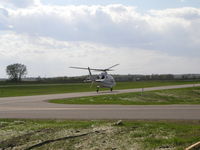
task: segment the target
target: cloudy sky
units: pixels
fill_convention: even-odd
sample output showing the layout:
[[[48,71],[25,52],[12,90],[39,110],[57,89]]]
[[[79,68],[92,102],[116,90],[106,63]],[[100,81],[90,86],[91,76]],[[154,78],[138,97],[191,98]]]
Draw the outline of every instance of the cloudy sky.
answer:
[[[115,68],[114,74],[159,74],[172,73],[176,74],[185,73],[200,73],[200,0],[131,0],[41,0],[0,0],[0,78],[7,77],[5,70],[6,66],[13,63],[24,63],[28,68],[28,76],[39,76],[43,77],[64,76],[74,76],[88,74],[86,70],[75,70],[68,68],[71,66],[106,68],[117,63],[121,64]]]

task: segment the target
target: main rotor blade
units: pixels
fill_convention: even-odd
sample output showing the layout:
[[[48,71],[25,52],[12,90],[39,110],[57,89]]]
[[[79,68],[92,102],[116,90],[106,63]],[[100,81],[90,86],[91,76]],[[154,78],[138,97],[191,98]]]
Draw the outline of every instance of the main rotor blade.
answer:
[[[88,70],[88,68],[80,67],[70,67],[68,68],[81,69]],[[89,68],[90,70],[99,71],[105,71],[105,69],[95,69]]]
[[[106,69],[107,70],[109,70],[114,67],[119,65],[120,64],[116,64]]]
[[[68,68],[80,69],[84,69],[88,70],[88,68],[78,67],[70,67]]]
[[[106,69],[97,69],[89,68],[90,70],[99,71],[114,71],[110,69],[112,68],[119,65],[120,64],[116,64]],[[68,68],[81,69],[88,70],[88,68],[80,67],[70,67]]]

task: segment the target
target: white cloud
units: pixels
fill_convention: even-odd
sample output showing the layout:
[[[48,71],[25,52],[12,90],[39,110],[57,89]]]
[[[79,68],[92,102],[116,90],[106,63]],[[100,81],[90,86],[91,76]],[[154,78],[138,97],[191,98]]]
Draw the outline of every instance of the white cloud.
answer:
[[[41,4],[40,1],[41,0],[0,0],[0,3],[5,6],[12,7],[16,7],[23,8],[32,6],[36,6]]]
[[[98,5],[90,6],[65,6],[37,5],[36,1],[29,1],[31,4],[24,4],[24,8],[14,8],[2,6],[0,9],[0,30],[3,34],[0,35],[0,52],[1,68],[11,63],[20,62],[26,64],[30,69],[30,74],[35,76],[39,75],[43,76],[72,75],[72,71],[67,68],[72,65],[79,66],[85,66],[92,65],[92,67],[106,67],[120,62],[119,70],[115,73],[144,73],[148,74],[155,73],[200,73],[197,67],[200,62],[200,32],[199,28],[200,24],[200,9],[196,8],[183,8],[160,10],[161,11],[152,10],[143,14],[137,11],[136,7],[120,5],[112,5],[102,6]],[[0,69],[0,74],[5,75],[4,70]],[[77,75],[79,74],[84,72],[77,71]]]
[[[80,41],[100,43],[112,46],[112,45],[126,47],[131,47],[143,49],[152,49],[167,52],[171,54],[178,55],[180,54],[185,55],[199,56],[200,54],[199,50],[200,44],[199,40],[200,32],[198,29],[200,22],[200,9],[196,8],[185,8],[169,9],[157,11],[153,10],[144,14],[138,13],[136,7],[120,5],[112,5],[102,6],[98,5],[90,6],[51,6],[39,5],[41,6],[19,9],[4,9],[5,13],[0,13],[2,28],[0,27],[3,31],[7,27],[8,29],[20,34],[27,34],[31,36],[39,36],[50,37],[58,40],[71,41]]]
[[[200,63],[200,59],[198,59],[183,57],[171,56],[167,54],[151,50],[140,49],[124,48],[125,47],[117,48],[94,43],[82,42],[72,42],[58,41],[51,38],[37,37],[32,37],[24,35],[19,35],[12,33],[1,35],[0,38],[0,59],[2,63],[0,65],[1,70],[0,71],[1,76],[6,76],[5,71],[6,65],[14,63],[19,62],[27,65],[29,72],[28,76],[58,76],[63,75],[70,76],[83,74],[87,74],[87,71],[77,70],[71,70],[68,66],[77,66],[88,67],[86,66],[105,68],[110,66],[116,63],[120,63],[120,66],[117,67],[115,73],[123,74],[134,73],[150,74],[153,73],[195,73],[199,66],[195,65]]]
[[[199,19],[200,15],[200,9],[196,8],[188,7],[185,7],[181,8],[172,9],[158,10],[150,10],[150,13],[153,15],[161,17],[167,17],[178,18],[191,20],[194,19]]]

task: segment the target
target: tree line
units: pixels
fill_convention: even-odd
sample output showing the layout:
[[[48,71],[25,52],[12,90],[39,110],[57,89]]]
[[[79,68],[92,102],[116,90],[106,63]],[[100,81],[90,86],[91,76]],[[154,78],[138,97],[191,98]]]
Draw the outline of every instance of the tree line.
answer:
[[[143,75],[138,74],[133,75],[129,74],[131,75],[113,75],[113,76],[117,82],[121,82],[140,81],[159,80],[198,80],[200,79],[200,75],[198,74],[182,74],[178,75],[168,74],[161,74]],[[14,64],[8,65],[6,68],[6,72],[9,77],[9,81],[16,82],[21,82],[22,80],[27,74],[28,73],[26,65],[18,63],[16,63]],[[70,77],[64,76],[66,77],[61,77],[43,78],[41,77],[31,78],[31,80],[26,80],[29,81],[43,83],[79,83],[84,81],[87,77],[87,76]],[[99,75],[93,75],[97,77]]]

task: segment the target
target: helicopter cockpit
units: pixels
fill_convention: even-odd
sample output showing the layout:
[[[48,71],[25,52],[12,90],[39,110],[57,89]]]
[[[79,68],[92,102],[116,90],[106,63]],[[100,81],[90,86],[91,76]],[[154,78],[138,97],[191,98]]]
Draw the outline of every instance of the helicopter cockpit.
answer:
[[[104,73],[102,73],[96,78],[99,79],[105,79],[106,77],[106,73],[102,72]]]

